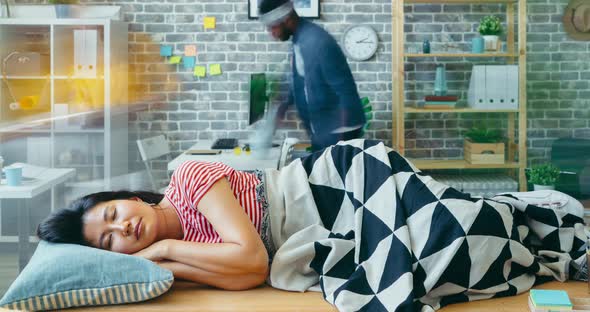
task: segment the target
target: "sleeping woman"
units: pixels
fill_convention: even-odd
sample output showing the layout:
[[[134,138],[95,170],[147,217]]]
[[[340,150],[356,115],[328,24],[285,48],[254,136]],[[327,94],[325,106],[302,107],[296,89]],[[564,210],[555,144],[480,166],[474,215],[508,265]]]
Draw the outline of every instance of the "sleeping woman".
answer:
[[[379,141],[353,140],[339,143],[290,164],[282,169],[247,172],[237,171],[221,163],[185,162],[175,170],[165,194],[122,191],[90,194],[75,201],[68,208],[55,212],[39,225],[37,233],[41,239],[58,243],[74,243],[147,258],[172,271],[175,277],[230,290],[249,289],[266,282],[274,287],[295,291],[321,290],[326,300],[341,310],[432,311],[450,303],[518,294],[545,280],[577,278],[587,270],[584,249],[587,238],[582,220],[583,208],[578,201],[557,191],[502,194],[490,199],[470,196],[440,183],[416,169],[413,164]]]

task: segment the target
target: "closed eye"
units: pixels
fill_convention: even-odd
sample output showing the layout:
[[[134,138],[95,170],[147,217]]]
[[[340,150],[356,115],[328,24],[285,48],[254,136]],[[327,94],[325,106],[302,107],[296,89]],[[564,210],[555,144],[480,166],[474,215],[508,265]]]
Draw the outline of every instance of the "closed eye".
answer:
[[[116,208],[113,208],[112,219],[112,221],[115,221],[117,213],[117,212]]]
[[[109,236],[108,243],[107,241],[106,249],[110,250],[112,246],[112,235],[113,237],[112,232]]]

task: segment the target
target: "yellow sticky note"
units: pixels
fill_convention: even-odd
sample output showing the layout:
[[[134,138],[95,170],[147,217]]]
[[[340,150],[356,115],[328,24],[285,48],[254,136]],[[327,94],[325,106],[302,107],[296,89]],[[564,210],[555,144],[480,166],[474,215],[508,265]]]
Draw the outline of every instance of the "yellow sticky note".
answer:
[[[216,27],[216,17],[205,17],[204,20],[204,28],[207,29],[215,29]]]
[[[195,66],[194,69],[194,76],[199,77],[205,77],[206,75],[206,68],[203,66]]]
[[[219,64],[213,64],[209,66],[209,74],[212,76],[217,75],[221,75],[222,73],[221,69],[221,65]]]
[[[186,56],[196,56],[197,54],[197,50],[195,45],[185,45],[185,49],[184,54]]]
[[[172,64],[180,64],[181,60],[182,60],[182,56],[171,56],[169,60],[169,63]]]

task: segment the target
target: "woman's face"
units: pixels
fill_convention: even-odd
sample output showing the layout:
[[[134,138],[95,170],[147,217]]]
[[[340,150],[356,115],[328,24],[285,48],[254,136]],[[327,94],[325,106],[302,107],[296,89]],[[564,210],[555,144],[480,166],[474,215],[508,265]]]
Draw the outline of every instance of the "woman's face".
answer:
[[[83,215],[83,233],[86,240],[94,247],[126,254],[131,254],[141,250],[149,246],[155,242],[157,237],[157,219],[156,211],[148,204],[136,198],[127,200],[114,200],[97,204]]]

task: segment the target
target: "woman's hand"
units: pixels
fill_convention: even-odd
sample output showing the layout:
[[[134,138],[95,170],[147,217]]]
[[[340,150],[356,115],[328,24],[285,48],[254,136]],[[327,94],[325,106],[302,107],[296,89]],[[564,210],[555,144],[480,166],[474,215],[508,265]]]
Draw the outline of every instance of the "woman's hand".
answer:
[[[161,240],[151,245],[140,251],[133,254],[134,256],[138,256],[152,261],[157,262],[164,260],[166,257],[168,244],[168,240]]]

